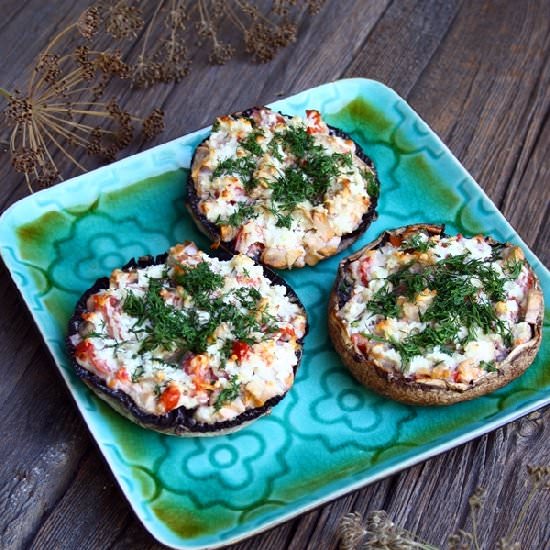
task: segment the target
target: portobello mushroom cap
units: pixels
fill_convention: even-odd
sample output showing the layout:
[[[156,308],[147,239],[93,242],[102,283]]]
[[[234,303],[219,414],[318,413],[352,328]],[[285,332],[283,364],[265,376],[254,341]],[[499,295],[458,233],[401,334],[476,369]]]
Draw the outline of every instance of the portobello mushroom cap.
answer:
[[[208,151],[208,144],[210,135],[197,146],[193,156],[187,183],[187,195],[186,206],[192,218],[201,232],[207,236],[213,243],[213,248],[221,248],[232,254],[240,253],[236,248],[236,239],[225,241],[222,237],[220,227],[208,219],[206,215],[200,209],[201,198],[197,192],[196,183],[193,177],[193,167],[199,158]],[[323,255],[322,259],[335,255],[352,245],[368,228],[377,217],[376,209],[380,184],[375,167],[371,158],[367,156],[361,147],[345,132],[327,124],[329,135],[352,141],[355,146],[354,156],[364,163],[372,174],[374,186],[377,190],[377,194],[369,195],[370,203],[367,209],[362,216],[360,221],[352,231],[341,235],[341,240],[338,247],[329,254]],[[275,265],[263,257],[262,250],[247,254],[257,262],[271,267],[282,268],[302,267],[295,264],[288,266]],[[262,107],[254,107],[243,111],[233,113],[228,116],[234,119],[242,117],[252,118],[254,112],[268,108]],[[277,114],[287,118],[283,113],[277,111]]]
[[[349,330],[342,321],[338,313],[350,299],[354,284],[350,270],[350,264],[361,257],[366,251],[376,249],[383,246],[391,239],[397,237],[401,239],[423,230],[428,236],[438,235],[445,238],[444,226],[424,224],[416,224],[385,231],[376,239],[357,252],[341,261],[330,297],[328,315],[329,335],[337,352],[346,366],[361,384],[389,398],[409,404],[420,405],[448,405],[485,395],[504,386],[519,376],[529,367],[536,357],[542,338],[542,322],[544,307],[543,296],[538,279],[530,266],[526,263],[531,283],[527,291],[527,305],[526,319],[531,329],[531,338],[526,342],[515,346],[502,361],[495,361],[495,370],[467,383],[438,379],[429,380],[409,378],[399,369],[388,369],[378,365],[368,353],[362,354],[354,348]],[[492,246],[504,246],[489,237],[484,237],[485,242]]]
[[[256,408],[246,410],[234,418],[213,423],[199,422],[193,416],[194,409],[189,409],[184,406],[180,406],[162,414],[153,414],[144,410],[123,390],[110,388],[104,379],[79,364],[76,358],[76,347],[72,340],[74,336],[79,335],[84,323],[82,316],[88,309],[87,305],[88,299],[99,291],[110,288],[110,279],[105,277],[97,280],[94,285],[84,292],[78,301],[74,312],[68,324],[68,334],[66,340],[66,346],[72,362],[72,367],[80,379],[100,398],[106,402],[119,413],[133,422],[144,428],[171,435],[186,437],[217,436],[240,430],[250,423],[271,412],[271,409],[285,397],[286,393],[272,397]],[[298,347],[295,352],[297,363],[293,368],[294,378],[301,361],[303,341],[308,331],[306,310],[295,292],[286,281],[264,266],[263,274],[272,284],[284,286],[286,290],[286,295],[292,303],[296,304],[306,319],[304,335],[297,340]],[[165,263],[168,253],[156,256],[144,256],[131,260],[120,269],[127,272],[138,268],[144,268]],[[211,251],[209,255],[224,261],[230,260],[232,256],[223,251]]]

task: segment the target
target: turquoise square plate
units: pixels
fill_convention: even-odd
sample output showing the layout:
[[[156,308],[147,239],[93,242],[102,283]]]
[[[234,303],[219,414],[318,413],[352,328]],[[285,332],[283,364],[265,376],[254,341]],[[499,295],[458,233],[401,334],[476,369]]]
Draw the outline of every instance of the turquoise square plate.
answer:
[[[64,346],[67,321],[80,294],[97,279],[134,256],[161,253],[178,241],[193,239],[205,250],[209,245],[189,218],[184,207],[185,182],[194,148],[210,131],[204,129],[32,195],[11,206],[0,218],[0,251],[81,412],[131,506],[146,528],[162,543],[177,548],[216,547],[252,535],[329,500],[472,439],[550,402],[550,317],[546,311],[543,344],[536,361],[521,378],[489,396],[443,408],[405,406],[380,397],[358,386],[340,362],[327,337],[327,300],[341,254],[316,266],[284,274],[308,309],[311,327],[295,386],[271,414],[235,434],[205,439],[180,439],[143,430],[106,407],[72,374]],[[352,79],[326,84],[274,103],[273,107],[289,114],[303,114],[306,108],[319,109],[329,123],[349,132],[375,162],[382,185],[378,219],[351,251],[358,249],[385,229],[415,222],[445,223],[449,232],[486,233],[499,240],[520,243],[543,284],[546,303],[550,303],[550,275],[448,149],[401,97],[377,81]]]

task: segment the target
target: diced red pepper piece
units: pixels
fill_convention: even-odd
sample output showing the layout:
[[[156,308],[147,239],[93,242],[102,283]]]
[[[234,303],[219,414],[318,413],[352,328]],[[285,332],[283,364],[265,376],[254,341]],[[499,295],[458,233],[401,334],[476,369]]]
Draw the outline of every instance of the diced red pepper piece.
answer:
[[[89,356],[93,353],[94,349],[94,345],[86,339],[77,344],[76,349],[76,354],[77,358],[83,360],[90,357]]]
[[[391,234],[389,237],[389,242],[393,245],[391,246],[397,247],[401,246],[401,245],[403,241],[403,237],[400,235]]]
[[[239,341],[235,341],[232,345],[231,354],[236,356],[240,362],[245,357],[250,350],[251,346],[245,342]]]
[[[122,381],[127,380],[129,380],[129,375],[127,371],[124,367],[121,367],[117,372],[115,376],[116,376],[117,379]]]
[[[163,404],[165,412],[168,412],[172,410],[176,407],[181,395],[180,391],[177,387],[173,386],[168,386],[163,392],[160,397],[160,402]]]

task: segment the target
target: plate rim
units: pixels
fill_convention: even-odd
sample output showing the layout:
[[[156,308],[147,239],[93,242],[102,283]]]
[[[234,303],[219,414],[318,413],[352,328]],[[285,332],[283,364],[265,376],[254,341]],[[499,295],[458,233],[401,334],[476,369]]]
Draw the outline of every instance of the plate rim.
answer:
[[[147,157],[167,147],[177,146],[180,142],[205,134],[212,126],[207,126],[114,162],[68,179],[52,187],[22,198],[14,202],[0,214],[0,255],[38,330],[54,361],[56,369],[61,375],[95,443],[130,507],[146,530],[160,543],[178,550],[197,550],[203,548],[216,548],[235,543],[259,534],[326,503],[441,454],[512,422],[550,403],[550,395],[535,400],[483,425],[451,438],[446,434],[441,437],[448,439],[397,463],[385,467],[370,475],[358,474],[361,478],[343,487],[331,490],[324,496],[316,497],[314,502],[304,504],[295,509],[281,513],[274,518],[222,540],[205,544],[191,544],[208,535],[192,539],[185,539],[180,535],[174,536],[188,543],[176,544],[164,537],[164,529],[154,530],[157,523],[165,524],[158,519],[147,521],[137,506],[130,491],[122,482],[121,476],[115,472],[116,465],[112,464],[101,443],[95,435],[84,411],[84,405],[71,388],[68,375],[58,362],[54,343],[50,342],[43,326],[37,319],[23,288],[12,270],[12,263],[5,252],[8,247],[2,234],[4,228],[10,227],[10,218],[27,203],[54,194],[55,190],[68,188],[80,179],[112,170],[114,166],[120,169],[137,157]],[[513,227],[440,137],[409,103],[394,90],[383,83],[372,79],[356,77],[341,79],[311,87],[267,104],[277,109],[279,104],[315,90],[356,84],[360,87],[367,86],[381,87],[406,105],[436,139],[446,155],[476,187],[477,191],[490,203],[498,220],[513,230],[514,238],[528,253],[530,262],[536,270],[540,272],[539,278],[546,278],[547,285],[550,278],[550,272],[526,244]],[[167,172],[163,169],[157,173],[148,173],[146,178]],[[128,187],[127,182],[116,189]],[[209,536],[221,536],[219,531]],[[339,478],[335,482],[342,482],[344,478]],[[330,485],[326,484],[317,492]]]

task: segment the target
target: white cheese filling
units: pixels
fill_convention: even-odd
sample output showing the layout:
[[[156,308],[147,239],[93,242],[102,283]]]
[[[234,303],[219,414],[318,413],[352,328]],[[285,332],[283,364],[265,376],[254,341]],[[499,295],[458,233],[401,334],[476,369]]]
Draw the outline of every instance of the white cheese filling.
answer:
[[[198,422],[211,423],[232,419],[247,410],[259,407],[271,398],[285,394],[293,383],[298,350],[306,329],[306,318],[301,308],[286,295],[286,287],[274,284],[263,275],[263,269],[246,256],[238,255],[227,261],[211,258],[197,249],[193,244],[173,246],[165,264],[125,271],[116,270],[111,274],[110,287],[88,298],[88,311],[82,314],[83,322],[80,333],[72,337],[77,362],[104,380],[108,387],[127,393],[139,408],[146,412],[160,415],[181,406],[188,408]],[[201,306],[200,299],[178,279],[178,274],[189,273],[204,263],[208,266],[206,273],[218,278],[218,287],[208,292],[208,303]],[[189,344],[186,334],[172,334],[164,341],[162,332],[170,323],[173,316],[183,331],[204,332],[204,344]],[[210,326],[210,320],[223,319],[218,325]],[[217,317],[221,307],[226,317]],[[217,308],[212,308],[209,303],[216,300]],[[159,292],[150,292],[154,283]],[[161,309],[161,317],[154,312]]]
[[[482,236],[467,238],[460,236],[444,237],[419,232],[390,238],[383,246],[366,251],[349,265],[349,273],[353,286],[349,299],[337,314],[350,337],[355,351],[372,359],[377,366],[415,380],[426,381],[440,379],[451,383],[470,384],[498,369],[498,364],[507,357],[512,349],[529,341],[533,336],[531,325],[525,321],[530,284],[529,271],[521,249],[512,245],[493,246]],[[439,288],[429,274],[446,277],[451,269],[455,273],[448,288]],[[457,299],[456,306],[443,311],[442,303],[454,295]],[[467,269],[463,265],[478,266],[479,274]],[[457,288],[465,288],[469,291],[459,296]],[[473,303],[471,309],[464,309],[466,302]],[[453,257],[457,261],[458,267],[453,267]]]
[[[301,267],[315,264],[320,260],[337,252],[343,236],[352,232],[358,228],[373,199],[369,192],[376,186],[374,172],[355,154],[357,146],[350,140],[331,134],[317,111],[308,111],[307,119],[283,116],[265,108],[254,111],[252,118],[219,117],[207,143],[199,147],[193,163],[192,172],[201,212],[210,222],[219,225],[222,242],[233,242],[236,252],[261,257],[262,262],[280,268]],[[291,212],[284,209],[280,202],[274,201],[273,187],[289,168],[301,169],[305,161],[288,150],[284,137],[289,129],[300,129],[311,137],[315,146],[326,156],[337,155],[349,157],[349,163],[342,165],[337,175],[332,175],[325,194],[313,204],[309,199],[299,200]],[[251,161],[248,171],[241,171],[237,164],[247,159]],[[234,168],[220,169],[228,161],[236,161]],[[247,179],[254,178],[255,183],[250,189]],[[244,207],[248,215],[241,215]],[[280,220],[289,215],[285,223]],[[248,142],[252,138],[252,150]]]

